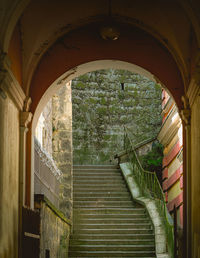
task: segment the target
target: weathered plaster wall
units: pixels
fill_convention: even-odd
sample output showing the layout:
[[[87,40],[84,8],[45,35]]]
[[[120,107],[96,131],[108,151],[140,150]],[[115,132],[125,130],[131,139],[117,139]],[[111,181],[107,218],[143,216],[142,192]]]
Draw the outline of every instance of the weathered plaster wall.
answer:
[[[81,76],[72,81],[73,125],[73,159],[75,164],[106,164],[113,163],[115,154],[123,150],[124,138],[124,125],[130,129],[134,145],[150,138],[156,137],[161,125],[161,87],[143,76],[123,70],[100,70],[88,73]]]
[[[17,109],[13,103],[8,96],[5,100],[0,94],[0,257],[5,258],[12,258],[17,257],[18,243],[18,207],[19,199],[18,190],[19,167],[19,113]]]
[[[198,95],[192,107],[191,131],[191,147],[192,145],[191,152],[191,166],[192,170],[191,185],[191,197],[192,219],[192,231],[193,233],[191,242],[193,247],[192,250],[195,250],[196,253],[193,253],[193,257],[199,257],[200,253],[200,221],[199,217],[200,211],[200,198],[199,200],[200,192],[200,170],[199,172],[200,164],[200,159],[199,155],[200,151],[200,115],[199,111],[200,103],[200,96]]]

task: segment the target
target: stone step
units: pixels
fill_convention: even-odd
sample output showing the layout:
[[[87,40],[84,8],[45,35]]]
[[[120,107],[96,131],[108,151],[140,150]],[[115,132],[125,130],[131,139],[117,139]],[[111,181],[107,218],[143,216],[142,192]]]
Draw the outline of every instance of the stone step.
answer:
[[[78,219],[86,219],[90,220],[95,219],[103,219],[107,220],[118,219],[126,220],[133,219],[140,220],[145,219],[150,220],[148,219],[146,214],[114,214],[81,214],[80,216],[80,213],[76,214],[75,212],[74,217],[74,221],[76,221]]]
[[[97,185],[84,184],[86,185],[75,184],[74,183],[73,188],[76,193],[77,189],[79,191],[85,190],[84,189],[88,191],[102,191],[109,190],[110,192],[113,191],[119,190],[119,192],[123,191],[127,188],[125,184],[126,183],[121,183],[123,184],[113,184],[99,185],[95,184]]]
[[[111,179],[104,178],[100,179],[86,178],[82,179],[78,178],[77,180],[75,177],[74,182],[74,184],[88,184],[88,183],[96,185],[99,184],[108,184],[110,185],[114,183],[115,184],[123,184],[125,183],[121,180],[123,179],[117,178],[109,178]]]
[[[83,207],[85,208],[74,208],[74,212],[73,213],[78,215],[81,214],[101,214],[105,215],[110,214],[125,214],[123,215],[129,214],[133,214],[131,215],[138,214],[146,214],[146,212],[144,208],[131,207],[127,208],[106,208],[108,209],[102,208],[87,208]]]
[[[79,229],[75,229],[73,230],[73,234],[93,234],[91,235],[98,234],[130,234],[152,234],[153,232],[153,230],[151,229],[143,229],[137,230],[139,229],[133,229],[129,227],[127,230],[127,228],[123,229],[117,229],[113,228],[107,229]]]
[[[84,197],[74,197],[74,201],[86,201],[84,200],[98,202],[113,201],[119,202],[126,201],[132,201],[132,200],[131,196],[121,197],[113,197],[107,196],[109,197],[86,197],[88,198]]]
[[[70,238],[73,239],[77,239],[75,240],[81,239],[92,240],[103,241],[108,239],[113,241],[116,240],[122,240],[127,241],[131,239],[132,240],[148,239],[149,240],[154,241],[154,234],[140,234],[136,233],[134,234],[124,234],[126,235],[118,234],[94,234],[96,235],[88,234],[72,234]]]
[[[98,172],[94,173],[95,172],[91,173],[73,173],[73,178],[76,179],[87,179],[85,178],[97,179],[102,180],[102,178],[112,179],[113,178],[118,178],[122,179],[122,177],[121,173],[117,172],[105,172],[107,173],[103,172],[97,173]]]
[[[84,187],[84,188],[79,186],[79,187],[74,188],[73,191],[74,189],[73,193],[76,194],[85,194],[83,193],[90,194],[88,193],[92,194],[95,193],[93,194],[108,193],[106,194],[116,193],[117,190],[119,194],[128,193],[128,190],[126,186],[124,186],[124,187],[120,189],[117,187],[111,188],[111,186],[106,188],[101,187],[97,189],[97,188],[94,187],[89,189]]]
[[[106,175],[122,175],[121,171],[118,169],[110,169],[104,170],[98,169],[100,170],[96,169],[93,170],[89,169],[83,169],[81,170],[73,170],[73,175],[85,176],[87,174],[90,176],[95,175],[95,176],[99,175],[97,176]]]
[[[148,251],[155,251],[155,246],[150,244],[151,245],[80,245],[70,246],[70,251],[79,251],[77,250],[85,251],[83,250],[92,251],[141,251],[139,250]]]
[[[155,253],[154,251],[148,252],[150,251],[104,251],[69,251],[69,257],[94,257],[92,258],[97,257],[132,257],[136,258],[143,257],[149,258],[150,257],[156,257]]]
[[[86,169],[91,170],[95,169],[100,170],[98,169],[103,170],[108,170],[113,169],[117,170],[115,169],[119,170],[119,166],[115,165],[74,165],[73,168],[73,170],[88,170]]]
[[[131,201],[121,201],[123,202],[117,201],[74,201],[74,208],[81,207],[110,207],[108,208],[117,207],[134,207],[134,203]]]
[[[91,218],[83,219],[81,215],[81,217],[77,217],[74,221],[74,224],[118,224],[132,224],[139,223],[137,224],[145,223],[149,223],[149,219],[147,218],[131,218],[127,219],[121,218],[122,219],[118,218],[100,218],[102,219],[95,218],[89,219]]]
[[[109,174],[107,173],[116,174],[114,173],[118,174],[122,174],[121,173],[119,169],[105,169],[107,170],[99,169],[74,169],[73,172],[74,175],[77,174],[75,175],[79,174],[79,175],[83,174],[83,175],[87,173],[88,174],[94,174],[96,173],[100,175],[102,174],[100,173],[105,174]]]
[[[126,245],[124,246],[131,245],[154,245],[154,239],[123,239],[119,240],[113,239],[100,239],[96,240],[92,239],[78,239],[80,240],[74,239],[70,239],[70,246],[81,245],[107,245],[105,246],[114,245]]]
[[[115,224],[78,224],[80,223],[76,224],[73,227],[74,230],[81,229],[124,229],[141,229],[151,229],[152,227],[150,223],[144,223],[138,224],[140,223],[133,223],[119,224],[113,223]]]
[[[78,191],[74,192],[73,197],[76,198],[87,198],[92,197],[97,198],[110,197],[114,198],[113,197],[119,198],[120,197],[127,197],[131,198],[130,193],[129,195],[128,191],[120,192],[122,193],[116,192],[108,192],[110,191],[104,192],[96,192],[98,193],[92,192],[87,193],[77,192]]]
[[[106,181],[108,180],[102,181],[104,180],[100,181],[93,181],[87,180],[89,181],[74,181],[73,186],[85,187],[89,185],[91,186],[92,184],[93,188],[95,185],[96,187],[109,186],[109,187],[112,186],[112,187],[115,186],[121,187],[126,186],[125,182],[121,182],[121,180],[114,180],[110,181],[112,180]]]
[[[112,168],[118,168],[119,170],[119,166],[117,164],[115,165],[110,164],[112,165],[93,165],[89,164],[85,165],[75,164],[73,165],[73,169],[76,168],[97,168],[101,169]]]
[[[87,174],[79,173],[80,174],[74,173],[73,175],[73,179],[75,180],[79,179],[84,180],[84,179],[86,180],[87,178],[92,180],[92,179],[96,180],[100,180],[107,179],[107,180],[114,179],[121,179],[122,181],[122,177],[123,178],[121,174],[117,172],[112,172],[106,173],[100,172],[102,173],[92,173],[88,174],[87,172]]]
[[[73,218],[73,233],[70,238],[69,257],[151,257],[155,257],[155,246],[154,231],[145,208],[140,204],[133,200],[119,169],[112,166],[86,166],[74,166],[74,190],[73,195],[74,199]]]
[[[117,187],[119,188],[127,185],[126,184],[124,181],[120,180],[116,181],[117,180],[110,181],[110,180],[108,181],[89,181],[79,182],[75,181],[73,184],[73,187],[83,187],[92,188],[105,186],[106,187]]]

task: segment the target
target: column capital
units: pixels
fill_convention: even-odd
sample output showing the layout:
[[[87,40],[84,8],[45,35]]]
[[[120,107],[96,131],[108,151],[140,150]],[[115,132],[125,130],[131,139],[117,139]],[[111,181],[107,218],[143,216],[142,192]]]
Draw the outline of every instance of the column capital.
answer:
[[[180,115],[182,119],[185,123],[186,126],[189,126],[190,125],[191,117],[191,111],[189,103],[189,101],[188,97],[184,95],[181,99],[184,105],[184,108],[180,111]]]
[[[30,106],[32,102],[31,98],[28,96],[27,95],[24,101],[24,105],[23,110],[24,112],[28,112],[30,110]]]
[[[24,111],[20,112],[20,127],[28,128],[28,126],[32,119],[32,113],[30,112],[29,112]]]

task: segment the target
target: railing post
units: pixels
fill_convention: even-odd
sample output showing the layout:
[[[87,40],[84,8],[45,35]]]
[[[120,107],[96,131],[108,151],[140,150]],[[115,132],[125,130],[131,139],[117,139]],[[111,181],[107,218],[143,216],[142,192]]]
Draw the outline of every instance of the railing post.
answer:
[[[124,143],[123,141],[124,146],[124,150],[126,150],[125,142],[126,134],[125,136],[126,132],[125,127],[124,125],[124,140],[123,138]]]

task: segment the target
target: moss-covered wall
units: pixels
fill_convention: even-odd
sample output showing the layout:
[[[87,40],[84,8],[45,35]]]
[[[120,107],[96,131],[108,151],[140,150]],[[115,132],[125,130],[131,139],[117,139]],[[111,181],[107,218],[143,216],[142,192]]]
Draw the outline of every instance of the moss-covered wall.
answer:
[[[114,162],[113,157],[115,153],[123,150],[123,145],[124,125],[131,129],[133,140],[135,144],[152,137],[156,137],[161,125],[161,90],[160,86],[146,78],[137,74],[122,70],[102,70],[89,73],[81,76],[72,81],[72,99],[73,121],[73,160],[74,164],[108,164]]]

